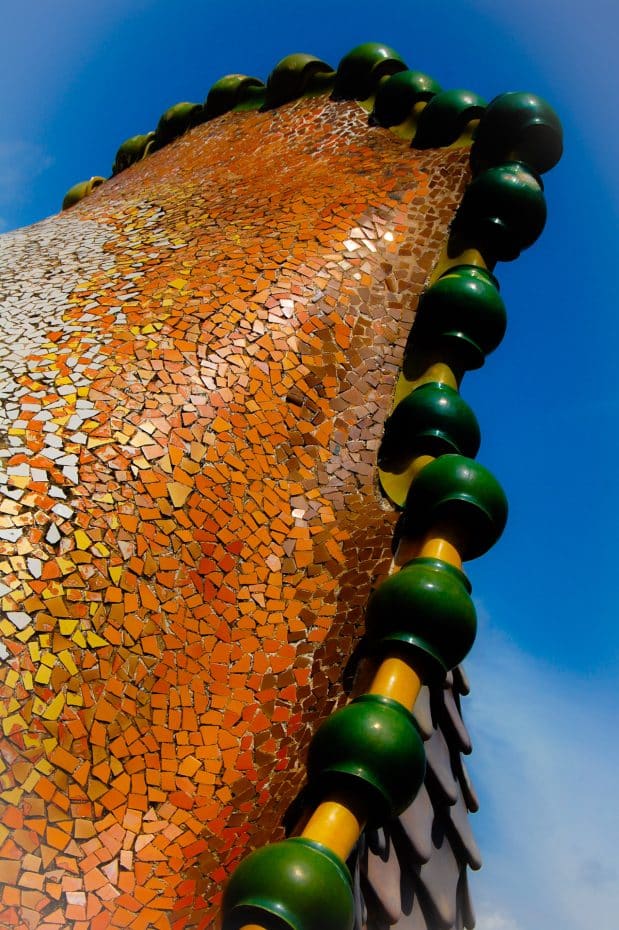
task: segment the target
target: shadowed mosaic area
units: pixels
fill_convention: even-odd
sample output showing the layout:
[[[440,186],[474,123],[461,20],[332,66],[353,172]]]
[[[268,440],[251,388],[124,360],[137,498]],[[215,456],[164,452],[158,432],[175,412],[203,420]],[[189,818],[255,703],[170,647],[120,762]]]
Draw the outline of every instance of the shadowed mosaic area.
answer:
[[[213,927],[223,880],[245,851],[282,834],[280,821],[302,784],[304,751],[315,724],[343,700],[342,670],[357,641],[369,592],[388,566],[395,514],[376,489],[376,455],[418,296],[434,264],[468,177],[467,149],[416,153],[386,131],[368,130],[366,116],[356,105],[315,98],[261,113],[232,114],[205,125],[106,184],[69,212],[0,239],[2,405],[0,539],[2,550],[2,751],[0,841],[3,927],[84,929]]]

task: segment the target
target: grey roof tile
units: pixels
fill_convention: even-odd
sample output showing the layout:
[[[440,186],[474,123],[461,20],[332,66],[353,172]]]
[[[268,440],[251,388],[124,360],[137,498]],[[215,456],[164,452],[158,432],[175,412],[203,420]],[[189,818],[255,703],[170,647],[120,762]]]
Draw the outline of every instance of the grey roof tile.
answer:
[[[454,688],[459,694],[466,695],[470,694],[470,684],[465,671],[462,665],[459,665],[453,670],[454,684]]]
[[[482,862],[479,848],[474,838],[466,805],[463,796],[460,795],[456,804],[450,807],[446,812],[453,826],[458,839],[465,853],[468,865],[475,870],[481,868]]]
[[[452,804],[456,802],[458,795],[458,785],[454,777],[452,769],[449,748],[443,735],[439,730],[435,730],[432,736],[425,744],[428,774],[432,776],[448,803]]]
[[[462,868],[446,836],[440,846],[434,848],[429,862],[422,866],[419,878],[434,913],[432,917],[437,930],[452,930],[457,914],[457,890]],[[432,930],[435,929],[431,922]]]
[[[446,726],[452,733],[457,743],[459,751],[469,755],[472,750],[472,746],[470,737],[462,719],[460,711],[455,697],[453,691],[449,690],[444,692],[443,698],[444,702],[445,714],[444,722]]]
[[[430,707],[430,692],[428,686],[423,686],[415,703],[414,711],[414,715],[424,740],[429,739],[434,731]]]
[[[423,785],[414,801],[400,817],[400,823],[415,853],[422,862],[427,862],[432,852],[432,841],[431,837],[434,812],[426,787]]]
[[[387,859],[372,854],[368,857],[367,870],[367,878],[375,892],[391,923],[396,923],[402,915],[402,904],[400,863],[393,843],[391,843]]]

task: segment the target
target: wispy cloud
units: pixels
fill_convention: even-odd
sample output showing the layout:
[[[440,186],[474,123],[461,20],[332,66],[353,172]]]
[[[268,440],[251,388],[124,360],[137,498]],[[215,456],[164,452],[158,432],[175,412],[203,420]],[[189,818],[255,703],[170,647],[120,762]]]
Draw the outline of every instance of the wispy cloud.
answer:
[[[478,916],[476,926],[476,930],[524,930],[514,920],[503,912],[484,910]]]
[[[506,637],[485,624],[468,668],[475,687],[465,710],[476,744],[471,766],[482,801],[476,832],[485,857],[485,866],[473,882],[478,914],[478,930],[532,930],[550,926],[570,930],[616,930],[619,919],[619,809],[616,786],[619,767],[619,748],[617,740],[618,700],[616,687],[559,671],[517,649]]]
[[[40,174],[52,164],[52,159],[41,147],[35,144],[20,140],[0,141],[0,204],[7,205],[23,202],[28,196],[27,191],[34,178]]]

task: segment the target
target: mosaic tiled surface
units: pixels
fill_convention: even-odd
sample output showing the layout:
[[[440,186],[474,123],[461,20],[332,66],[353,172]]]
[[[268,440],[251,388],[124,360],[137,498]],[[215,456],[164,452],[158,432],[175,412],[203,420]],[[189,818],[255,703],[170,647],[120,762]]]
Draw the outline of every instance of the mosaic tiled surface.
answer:
[[[203,126],[106,184],[70,212],[0,238],[1,343],[0,495],[1,631],[0,927],[84,930],[215,927],[218,896],[224,878],[247,849],[281,835],[280,819],[303,782],[303,752],[316,721],[344,700],[341,671],[356,644],[370,587],[386,571],[395,516],[376,490],[376,454],[418,295],[434,263],[468,176],[466,150],[415,153],[386,131],[370,130],[359,107],[314,98],[267,113],[232,114]]]

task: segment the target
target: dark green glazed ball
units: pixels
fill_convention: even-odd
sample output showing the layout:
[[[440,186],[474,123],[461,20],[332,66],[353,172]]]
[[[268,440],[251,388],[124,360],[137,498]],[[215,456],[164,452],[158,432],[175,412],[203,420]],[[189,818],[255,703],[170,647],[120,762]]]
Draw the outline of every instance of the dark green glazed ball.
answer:
[[[424,149],[451,145],[459,138],[469,122],[480,117],[484,111],[486,103],[482,97],[468,90],[451,90],[437,93],[429,102],[420,114],[415,135],[412,144],[413,148]]]
[[[147,149],[153,141],[155,137],[155,131],[146,134],[142,134],[131,137],[122,143],[117,152],[111,174],[116,175],[141,159],[145,154]]]
[[[408,119],[417,103],[429,100],[442,89],[440,85],[432,78],[420,72],[405,69],[381,81],[376,91],[374,106],[370,121],[374,125],[386,127],[398,125]]]
[[[396,643],[415,655],[417,659],[415,666],[425,682],[429,683],[442,680],[448,670],[459,664],[471,650],[476,634],[476,612],[470,594],[470,585],[462,571],[441,560],[428,558],[417,558],[408,563],[398,572],[390,576],[376,589],[369,600],[366,617],[367,635],[372,645],[382,647]]]
[[[554,167],[561,157],[563,149],[563,130],[557,114],[545,100],[533,94],[522,92],[511,92],[500,95],[491,101],[479,125],[471,152],[471,165],[474,173],[504,162],[516,160],[522,162],[538,173],[543,173]]]
[[[546,206],[541,180],[522,162],[510,162],[482,171],[468,186],[455,218],[450,239],[450,250],[458,252],[466,248],[477,248],[487,261],[508,261],[517,258],[523,250],[533,244],[542,232],[546,219]]]
[[[398,53],[390,47],[380,43],[366,43],[352,49],[341,61],[338,67],[335,85],[333,93],[333,99],[340,100],[349,99],[364,100],[369,98],[377,90],[379,83],[382,79],[398,72],[406,70],[406,65]]]
[[[181,102],[167,109],[160,118],[155,133],[155,147],[158,149],[168,144],[199,123],[203,117],[204,111],[201,104],[186,102]]]
[[[73,206],[91,193],[96,187],[105,182],[105,178],[98,176],[94,176],[88,180],[79,182],[71,187],[66,193],[63,199],[62,210],[65,210]]]
[[[224,891],[222,906],[222,930],[239,930],[245,925],[252,924],[282,930],[352,930],[354,919],[354,907],[350,875],[344,864],[325,846],[297,836],[258,849],[242,861],[230,879]]]
[[[209,91],[204,105],[205,117],[208,120],[215,118],[228,112],[243,104],[248,104],[254,100],[258,108],[264,101],[264,90],[265,86],[259,79],[239,74],[231,74],[221,78],[213,84]]]
[[[311,91],[320,89],[331,90],[336,74],[329,64],[311,55],[303,53],[296,53],[286,57],[277,64],[270,74],[267,81],[265,103],[265,109],[273,108],[298,98]]]
[[[443,353],[446,361],[453,361],[456,367],[470,370],[482,367],[486,355],[493,351],[500,343],[506,331],[506,313],[504,304],[493,276],[483,269],[470,265],[462,265],[451,268],[434,284],[421,295],[418,312],[411,334],[411,346],[419,345]],[[405,357],[404,367],[406,373],[407,361]]]
[[[472,410],[456,390],[444,383],[426,383],[410,393],[397,406],[385,424],[385,430],[378,456],[378,464],[381,469],[398,474],[404,470],[417,455],[437,456],[449,452],[458,452],[473,457],[477,454],[481,439],[478,422]]]
[[[447,454],[439,457],[424,467],[411,485],[405,506],[402,530],[406,536],[415,538],[424,535],[431,529],[445,529],[464,560],[473,559],[483,554],[498,540],[506,524],[508,507],[505,495],[499,483],[489,471],[476,461],[461,455]]]
[[[402,704],[379,695],[365,694],[324,721],[310,744],[307,765],[310,785],[324,793],[332,788],[343,788],[363,797],[372,823],[379,823],[402,812],[413,800],[423,780],[425,768],[425,758],[423,744],[412,715]]]

